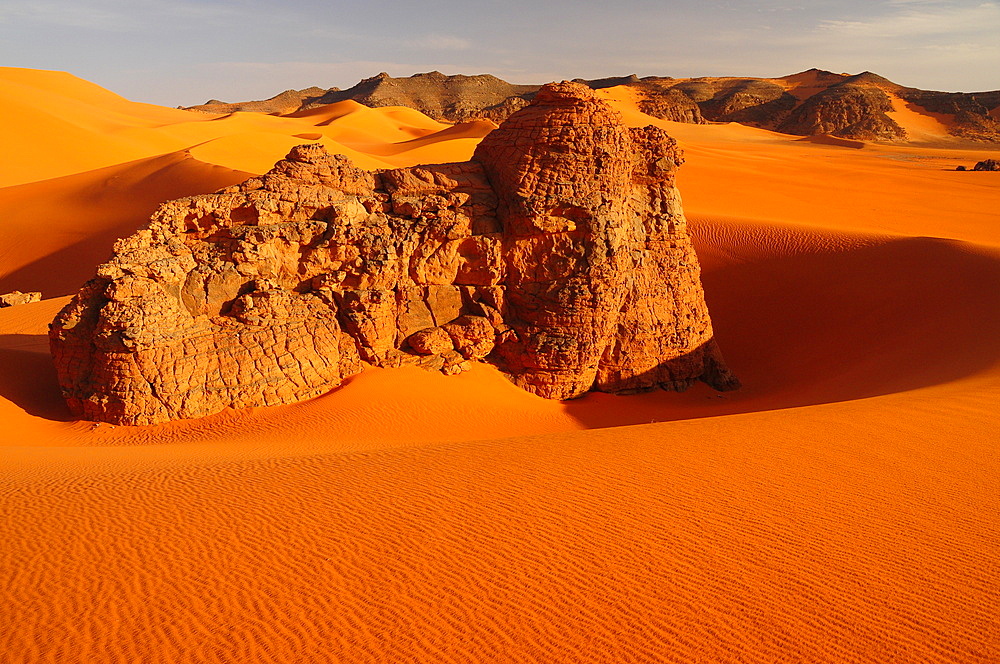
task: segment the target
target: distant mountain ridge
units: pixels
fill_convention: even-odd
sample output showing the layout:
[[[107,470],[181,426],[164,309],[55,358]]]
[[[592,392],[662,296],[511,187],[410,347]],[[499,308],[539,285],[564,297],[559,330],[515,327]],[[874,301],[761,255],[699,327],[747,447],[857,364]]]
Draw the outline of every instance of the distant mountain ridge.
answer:
[[[902,86],[870,72],[852,75],[813,69],[780,78],[706,77],[685,79],[627,76],[591,80],[573,79],[596,89],[624,86],[636,91],[640,110],[657,118],[686,123],[734,122],[795,135],[830,135],[849,139],[894,141],[907,140],[907,131],[890,115],[901,103],[944,118],[952,135],[970,140],[1000,142],[1000,90],[971,93],[936,92]],[[285,115],[351,99],[370,107],[407,106],[441,121],[462,122],[484,117],[498,123],[529,103],[541,85],[515,85],[488,74],[471,76],[442,74],[436,71],[396,79],[383,72],[346,89],[312,87],[302,90],[287,90],[267,100],[230,103],[213,100],[187,109],[214,113],[255,112]]]

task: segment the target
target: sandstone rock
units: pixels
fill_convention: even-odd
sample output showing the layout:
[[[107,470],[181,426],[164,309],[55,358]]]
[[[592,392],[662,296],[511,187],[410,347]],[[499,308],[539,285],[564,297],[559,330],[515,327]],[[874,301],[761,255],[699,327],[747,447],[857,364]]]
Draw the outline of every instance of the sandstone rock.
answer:
[[[798,100],[778,85],[756,79],[742,79],[720,88],[711,98],[704,101],[700,106],[705,117],[718,122],[737,122],[750,125],[770,128],[779,125],[797,105]]]
[[[575,84],[562,84],[543,87],[532,104],[481,141],[474,158],[482,162],[499,196],[497,213],[507,239],[505,320],[515,331],[496,348],[500,360],[516,384],[549,398],[573,398],[591,389],[614,391],[672,384],[676,380],[702,377],[717,356],[700,284],[698,263],[689,239],[673,175],[682,158],[675,141],[659,128],[628,129],[621,124],[615,111]],[[714,385],[725,390],[729,378],[718,378]]]
[[[408,337],[409,346],[416,352],[423,355],[428,355],[443,354],[455,350],[455,345],[453,339],[443,327],[433,327],[417,331]]]
[[[6,294],[0,295],[0,308],[20,305],[40,301],[41,299],[41,292],[29,292],[25,293],[20,291],[13,291]]]
[[[681,91],[675,88],[669,88],[665,90],[659,90],[651,85],[640,88],[644,95],[639,103],[639,107],[642,112],[656,118],[685,123],[701,124],[706,121],[699,105]]]
[[[486,317],[472,315],[463,315],[444,325],[441,329],[448,335],[454,346],[465,359],[480,360],[486,358],[494,349],[496,337],[496,330]]]
[[[987,159],[976,163],[972,170],[975,171],[1000,171],[1000,160],[994,159]]]
[[[995,110],[1000,107],[1000,90],[995,91],[971,93],[957,93],[926,91],[913,88],[903,88],[897,93],[906,101],[933,113],[939,113],[952,116],[949,131],[954,135],[973,140],[991,142],[1000,142],[1000,121]]]
[[[516,85],[487,74],[471,76],[459,75],[448,76],[436,71],[395,78],[383,73],[364,79],[346,90],[313,88],[297,91],[291,90],[264,101],[228,103],[213,100],[189,109],[215,113],[230,113],[234,111],[244,111],[289,113],[306,110],[347,100],[353,100],[370,107],[403,106],[414,108],[435,119],[456,122],[485,118],[499,122],[524,106],[540,86],[534,85]]]
[[[544,86],[533,101],[482,142],[471,162],[369,172],[315,145],[297,146],[268,173],[213,194],[166,202],[154,215],[148,228],[116,243],[112,258],[54,320],[49,334],[59,379],[71,410],[81,417],[123,424],[146,424],[210,414],[224,408],[288,403],[321,394],[368,366],[415,364],[449,374],[465,370],[477,359],[494,363],[524,388],[547,398],[573,398],[593,389],[616,392],[656,388],[683,389],[699,378],[722,390],[739,386],[719,356],[700,285],[699,270],[673,178],[682,158],[676,143],[659,128],[626,129],[619,115],[582,84],[564,83]]]

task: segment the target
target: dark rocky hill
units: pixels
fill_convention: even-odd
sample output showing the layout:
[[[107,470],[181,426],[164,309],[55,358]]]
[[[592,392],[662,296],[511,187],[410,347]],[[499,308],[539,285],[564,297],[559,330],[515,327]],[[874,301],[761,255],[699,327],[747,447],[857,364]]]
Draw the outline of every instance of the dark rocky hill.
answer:
[[[639,93],[640,110],[657,118],[686,123],[733,122],[804,136],[826,134],[850,139],[895,141],[907,139],[906,131],[890,115],[893,95],[918,109],[948,116],[954,135],[971,140],[1000,142],[1000,91],[958,93],[930,91],[902,86],[870,72],[848,75],[814,69],[784,77],[771,79],[728,77],[681,78],[624,76],[591,80],[573,79],[594,89],[628,85]],[[313,87],[298,91],[288,90],[267,100],[231,103],[214,100],[190,109],[216,113],[240,111],[287,114],[350,99],[371,107],[400,106],[412,107],[438,120],[457,123],[483,117],[499,123],[529,103],[541,86],[512,84],[491,75],[450,76],[435,71],[396,79],[383,72],[346,90]]]

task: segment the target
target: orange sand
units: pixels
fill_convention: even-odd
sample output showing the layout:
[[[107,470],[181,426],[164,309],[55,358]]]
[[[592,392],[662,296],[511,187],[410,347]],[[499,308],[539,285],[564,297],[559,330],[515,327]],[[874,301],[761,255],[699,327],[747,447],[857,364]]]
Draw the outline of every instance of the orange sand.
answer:
[[[119,236],[132,231],[158,200],[221,187],[276,160],[303,134],[368,158],[372,167],[432,154],[435,160],[467,159],[486,124],[446,127],[412,112],[336,105],[296,116],[209,116],[133,104],[67,75],[0,69],[0,96],[25,103],[0,105],[0,132],[46,140],[47,150],[4,163],[0,193],[0,290],[43,290],[49,300],[0,311],[0,432],[3,514],[0,553],[0,662],[138,662],[995,662],[1000,660],[1000,454],[1000,176],[947,170],[985,157],[968,146],[842,146],[732,125],[663,125],[683,144],[688,158],[680,177],[718,338],[745,390],[720,396],[701,385],[684,394],[594,395],[569,403],[549,402],[520,391],[487,366],[453,378],[412,369],[367,372],[324,397],[290,407],[251,409],[157,427],[128,428],[69,421],[47,356],[46,324]],[[605,93],[637,124],[650,122],[619,89]],[[124,134],[141,150],[121,149]]]

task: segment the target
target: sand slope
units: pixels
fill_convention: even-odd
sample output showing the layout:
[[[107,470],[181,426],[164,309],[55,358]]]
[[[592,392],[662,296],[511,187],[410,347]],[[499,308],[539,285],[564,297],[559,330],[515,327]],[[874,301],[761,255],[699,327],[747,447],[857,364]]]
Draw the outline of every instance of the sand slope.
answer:
[[[199,159],[239,171],[265,171],[293,145],[319,141],[335,152],[346,154],[366,168],[383,168],[423,163],[428,151],[419,149],[434,141],[433,134],[448,130],[439,140],[455,139],[454,130],[411,109],[399,107],[368,108],[350,100],[285,117],[240,112],[216,115],[130,102],[95,85],[65,73],[0,67],[0,137],[5,147],[4,162],[0,166],[0,188],[69,175],[192,148]],[[469,159],[477,141],[468,141],[460,147],[453,143],[451,155],[459,160]],[[477,139],[488,133],[491,123],[471,123],[465,137]],[[382,159],[368,155],[368,146],[391,158]],[[406,144],[416,138],[425,139],[424,143]],[[205,147],[222,140],[223,146]]]
[[[68,176],[0,189],[0,293],[16,289],[41,291],[47,297],[71,294],[93,275],[96,265],[106,260],[116,239],[130,234],[147,223],[150,215],[162,201],[208,192],[245,180],[251,174],[203,163],[184,151],[136,161]]]
[[[994,662],[1000,660],[995,616],[1000,614],[1000,456],[996,451],[1000,426],[1000,176],[946,170],[984,157],[967,149],[843,145],[806,141],[740,126],[663,124],[687,150],[680,179],[720,345],[746,388],[722,396],[700,385],[683,394],[594,395],[569,403],[548,402],[517,389],[488,366],[451,378],[414,369],[368,372],[323,397],[288,407],[252,409],[157,427],[126,428],[70,421],[60,398],[47,353],[46,326],[66,298],[0,310],[1,546],[0,660],[15,662],[867,662]],[[215,188],[258,171],[268,152],[309,131],[379,162],[431,153],[438,159],[465,159],[488,125],[442,126],[404,111],[339,107],[296,118],[225,117],[192,124],[165,122],[159,130],[192,142],[159,153],[0,190],[0,285],[58,295],[89,274],[113,236],[129,231],[158,199]],[[648,123],[623,93],[606,91],[636,125]],[[123,104],[113,97],[105,102],[109,118]],[[214,122],[233,131],[203,132]]]

